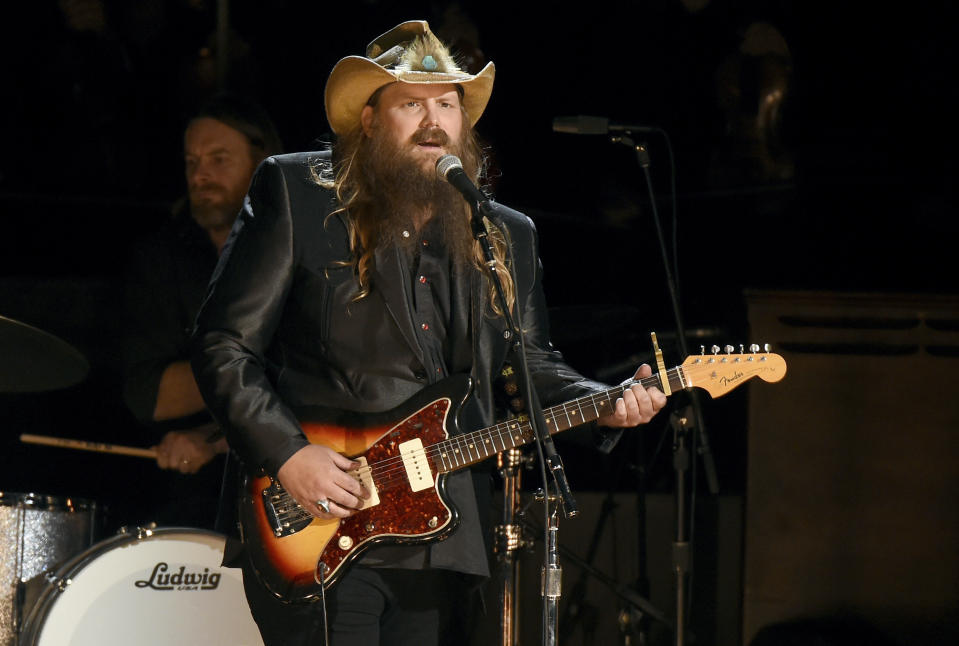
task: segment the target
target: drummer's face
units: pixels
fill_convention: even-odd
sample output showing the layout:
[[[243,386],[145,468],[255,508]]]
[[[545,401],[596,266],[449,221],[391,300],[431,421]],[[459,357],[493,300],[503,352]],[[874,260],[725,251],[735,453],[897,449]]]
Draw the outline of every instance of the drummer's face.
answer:
[[[204,229],[230,227],[242,205],[255,165],[250,143],[242,133],[215,119],[203,117],[192,121],[185,132],[184,141],[185,172],[192,214]]]

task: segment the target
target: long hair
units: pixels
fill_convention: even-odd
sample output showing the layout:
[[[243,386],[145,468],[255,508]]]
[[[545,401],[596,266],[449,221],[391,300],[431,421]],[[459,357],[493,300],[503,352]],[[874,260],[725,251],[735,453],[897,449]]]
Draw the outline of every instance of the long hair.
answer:
[[[328,165],[313,165],[313,179],[322,186],[333,189],[339,205],[328,217],[345,212],[352,258],[344,263],[353,267],[359,286],[355,300],[360,300],[370,295],[372,270],[375,252],[384,239],[379,230],[384,216],[378,211],[371,187],[371,180],[364,171],[362,160],[370,145],[370,139],[365,134],[359,123],[355,128],[337,137],[332,153],[332,162]],[[464,170],[479,185],[485,185],[486,158],[481,144],[472,128],[466,110],[461,108],[464,126],[461,159]],[[507,307],[512,311],[515,300],[515,287],[507,267],[507,241],[502,230],[488,222],[489,238],[493,251],[495,268],[502,281]],[[479,242],[473,240],[468,259],[469,264],[486,277],[487,263]],[[496,315],[503,315],[494,284],[487,279],[490,301]],[[468,204],[462,199],[461,217],[467,219],[472,216]],[[375,92],[369,102],[374,108],[380,92]]]
[[[283,149],[282,141],[275,125],[263,107],[247,97],[228,93],[222,93],[214,96],[199,107],[189,118],[189,122],[204,118],[214,119],[230,127],[244,135],[250,145],[251,155],[255,164],[272,155],[280,154]]]

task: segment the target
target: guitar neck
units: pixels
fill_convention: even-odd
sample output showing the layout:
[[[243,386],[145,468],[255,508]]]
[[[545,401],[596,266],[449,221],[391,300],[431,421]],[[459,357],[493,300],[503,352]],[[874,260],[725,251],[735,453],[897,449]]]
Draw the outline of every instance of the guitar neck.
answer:
[[[524,415],[481,430],[451,437],[430,447],[430,451],[440,472],[446,473],[470,466],[486,459],[497,453],[533,442],[535,438],[528,416]],[[552,435],[595,420],[613,411],[615,401],[631,386],[638,384],[645,388],[661,385],[660,375],[656,374],[639,380],[631,379],[613,388],[581,397],[543,410],[543,415],[548,432]],[[671,391],[681,390],[687,386],[682,367],[676,367],[666,372]]]

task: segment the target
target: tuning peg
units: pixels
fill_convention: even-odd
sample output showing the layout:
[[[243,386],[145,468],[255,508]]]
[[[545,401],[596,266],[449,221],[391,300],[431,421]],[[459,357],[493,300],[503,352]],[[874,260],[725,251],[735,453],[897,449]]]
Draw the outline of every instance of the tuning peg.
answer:
[[[701,354],[701,355],[705,355],[705,346],[703,345],[700,346]]]
[[[770,344],[766,343],[763,347],[764,351],[768,353],[769,351],[770,353],[771,348]]]
[[[727,345],[723,347],[725,348],[724,349],[727,354],[732,354],[733,350],[734,352],[734,347],[731,345]]]
[[[740,344],[739,348],[739,352],[740,354],[744,354],[745,353],[744,346],[743,344]]]
[[[759,345],[754,343],[749,346],[750,353],[758,353],[760,349]]]
[[[721,349],[718,345],[712,345],[711,348],[711,353],[715,355],[719,353]]]

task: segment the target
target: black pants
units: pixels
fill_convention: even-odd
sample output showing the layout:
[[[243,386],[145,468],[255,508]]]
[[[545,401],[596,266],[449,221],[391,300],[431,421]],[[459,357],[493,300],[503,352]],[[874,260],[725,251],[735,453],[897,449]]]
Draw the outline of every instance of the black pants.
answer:
[[[353,566],[326,595],[330,646],[443,646],[467,643],[476,605],[475,578],[444,570],[406,570]],[[283,604],[271,596],[259,583],[248,569],[244,567],[244,586],[249,604],[266,646],[324,646],[323,604],[319,601],[307,604]]]

